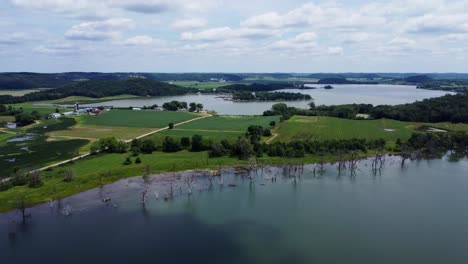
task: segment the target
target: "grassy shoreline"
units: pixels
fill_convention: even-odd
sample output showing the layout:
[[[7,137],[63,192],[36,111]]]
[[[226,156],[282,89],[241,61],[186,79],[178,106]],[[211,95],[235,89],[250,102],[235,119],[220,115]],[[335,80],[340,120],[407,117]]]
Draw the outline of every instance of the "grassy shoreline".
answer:
[[[156,152],[152,154],[144,155],[140,155],[142,163],[138,164],[124,165],[122,163],[129,154],[102,154],[81,159],[69,165],[62,166],[42,173],[43,186],[36,188],[29,188],[27,185],[23,186],[17,186],[6,191],[0,192],[0,212],[6,212],[14,210],[13,202],[17,195],[25,195],[31,202],[30,206],[37,205],[49,201],[53,197],[57,199],[65,198],[103,185],[110,184],[122,179],[141,176],[143,175],[147,165],[151,165],[152,175],[157,177],[161,173],[201,170],[215,170],[220,167],[243,167],[248,166],[248,161],[240,160],[231,157],[213,158],[208,158],[208,152],[193,152],[183,151],[176,153],[168,153]],[[292,164],[315,164],[321,161],[321,157],[312,155],[307,155],[303,158],[264,157],[256,159],[258,164],[278,166]],[[76,174],[75,180],[67,183],[63,181],[66,168],[73,168]],[[337,157],[333,156],[326,156],[322,159],[329,163],[336,162]],[[360,155],[361,160],[370,156],[374,153],[369,152]],[[132,162],[136,159],[132,157]]]

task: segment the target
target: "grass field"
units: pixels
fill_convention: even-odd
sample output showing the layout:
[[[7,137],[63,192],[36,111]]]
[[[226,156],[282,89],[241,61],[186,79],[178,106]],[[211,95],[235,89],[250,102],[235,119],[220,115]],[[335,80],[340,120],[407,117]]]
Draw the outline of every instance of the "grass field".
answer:
[[[0,123],[3,122],[10,122],[15,121],[15,117],[13,116],[0,116]]]
[[[112,110],[103,114],[95,116],[86,115],[80,116],[79,124],[83,126],[87,125],[96,126],[128,127],[158,128],[162,128],[166,126],[171,122],[175,124],[195,118],[200,116],[195,114],[182,112],[156,111],[152,111],[116,110]]]
[[[57,107],[53,106],[49,106],[35,105],[31,102],[29,102],[25,103],[13,104],[11,106],[15,108],[23,108],[24,111],[27,112],[37,111],[42,115],[48,114],[55,113]],[[70,111],[64,108],[58,108],[60,112],[61,112]]]
[[[409,138],[414,131],[422,125],[426,125],[448,130],[464,131],[468,131],[468,125],[464,124],[458,124],[440,123],[434,124],[406,122],[385,119],[377,120],[352,120],[329,117],[309,117],[295,116],[289,120],[280,124],[278,128],[273,132],[279,135],[272,141],[277,142],[286,142],[300,139],[319,140],[340,139],[363,138],[372,140],[382,138],[390,142],[394,142],[399,138],[404,141]],[[385,129],[390,130],[395,131],[386,131]]]
[[[23,95],[31,93],[40,91],[40,89],[31,89],[27,90],[0,90],[0,95],[11,95],[16,97],[23,96]]]
[[[110,137],[114,137],[120,140],[128,140],[136,137],[143,134],[153,131],[154,129],[150,128],[128,127],[104,126],[74,126],[64,130],[54,131],[46,134],[53,137],[76,138],[84,138],[92,140],[100,138]]]
[[[236,131],[245,132],[250,125],[259,125],[265,127],[270,127],[269,122],[274,121],[279,122],[279,116],[266,116],[268,117],[260,116],[216,116],[197,121],[197,122],[190,123],[177,127],[178,129],[195,130],[225,131]]]
[[[14,136],[13,134],[8,133],[1,131],[0,132],[0,143],[1,143]]]
[[[167,136],[172,136],[177,138],[184,137],[190,137],[194,135],[199,135],[217,142],[221,141],[223,139],[233,140],[245,133],[250,125],[260,125],[264,127],[270,127],[269,122],[274,121],[279,122],[279,117],[274,116],[270,117],[256,116],[214,116],[179,126],[171,130],[166,130],[152,136],[153,139],[157,142],[161,142]]]

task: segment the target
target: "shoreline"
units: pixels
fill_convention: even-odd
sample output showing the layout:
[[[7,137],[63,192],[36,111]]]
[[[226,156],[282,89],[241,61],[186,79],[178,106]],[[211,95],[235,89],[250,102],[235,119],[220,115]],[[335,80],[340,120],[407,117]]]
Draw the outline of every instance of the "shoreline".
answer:
[[[181,170],[173,171],[160,171],[156,173],[152,173],[148,177],[152,178],[170,175],[171,176],[179,174],[194,172],[201,172],[214,174],[223,171],[232,169],[237,171],[240,170],[246,172],[252,170],[247,162],[249,161],[238,160],[238,164],[231,165],[215,164]],[[56,200],[59,200],[67,198],[98,188],[114,184],[118,182],[135,178],[143,178],[142,174],[124,177],[115,177],[111,179],[103,179],[102,183],[97,182],[84,186],[79,186],[75,189],[71,189],[74,186],[70,186],[71,190],[65,194],[55,194]],[[264,160],[257,160],[256,163],[255,169],[262,167],[272,167],[297,166],[315,166],[320,165],[320,160],[318,156],[308,156],[310,157],[293,159],[288,162],[283,162],[289,160],[282,159],[282,162],[271,161],[271,163],[264,162]],[[42,196],[35,201],[31,201],[29,208],[35,207],[51,201],[50,195],[46,197]],[[323,165],[334,165],[338,162],[338,157],[327,156],[323,158]],[[11,206],[12,200],[5,202],[9,206],[0,207],[0,214],[7,213],[14,211],[16,209]],[[371,153],[368,153],[364,155],[359,155],[356,161],[361,162],[365,160],[369,160],[375,154]],[[387,152],[386,157],[396,157],[400,158],[402,156]],[[52,181],[57,179],[53,178],[45,177],[46,180]],[[64,168],[60,166],[56,168]]]

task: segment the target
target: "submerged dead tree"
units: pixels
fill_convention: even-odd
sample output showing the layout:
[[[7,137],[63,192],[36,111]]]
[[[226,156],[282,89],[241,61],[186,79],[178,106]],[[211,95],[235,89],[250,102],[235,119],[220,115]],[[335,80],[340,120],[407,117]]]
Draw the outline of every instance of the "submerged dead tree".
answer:
[[[339,150],[337,153],[338,161],[338,171],[340,175],[343,170],[346,170],[346,154],[343,150]]]
[[[359,162],[359,156],[357,152],[353,151],[349,154],[348,167],[350,170],[351,176],[355,176],[356,171],[358,162]]]
[[[410,148],[408,146],[404,145],[401,148],[401,167],[403,168],[407,159],[411,158],[412,154],[412,152]]]
[[[194,181],[195,183],[196,178],[197,178],[195,174],[193,174],[185,178],[185,182],[187,185],[188,195],[191,196],[192,194],[192,188]]]

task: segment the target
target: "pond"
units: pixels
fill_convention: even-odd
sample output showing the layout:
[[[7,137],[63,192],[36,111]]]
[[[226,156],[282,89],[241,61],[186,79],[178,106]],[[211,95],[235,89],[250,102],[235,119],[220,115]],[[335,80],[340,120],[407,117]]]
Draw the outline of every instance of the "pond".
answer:
[[[355,177],[347,172],[339,176],[335,165],[326,165],[323,175],[313,174],[314,165],[306,165],[302,176],[295,182],[292,177],[283,176],[284,168],[270,168],[253,175],[253,184],[245,174],[236,174],[231,170],[222,173],[224,184],[215,179],[212,188],[207,189],[208,181],[202,177],[193,184],[193,195],[187,196],[187,185],[181,184],[182,193],[172,200],[164,201],[169,185],[164,180],[149,184],[146,207],[140,202],[144,188],[142,178],[127,179],[100,189],[95,189],[63,200],[52,208],[47,203],[30,210],[32,217],[27,223],[11,223],[16,213],[0,214],[0,248],[2,263],[30,263],[38,260],[42,263],[308,263],[435,263],[468,263],[468,211],[466,203],[468,199],[468,159],[453,162],[438,160],[409,162],[401,169],[398,157],[388,157],[381,173],[373,174],[369,161],[361,161]],[[68,217],[59,212],[68,207],[72,213]],[[102,198],[111,198],[113,202],[103,203]],[[276,182],[270,181],[273,175],[279,176]],[[179,187],[174,185],[174,192],[179,194]]]
[[[317,105],[329,105],[359,103],[368,103],[376,105],[383,104],[395,105],[413,102],[417,100],[442,96],[451,92],[416,89],[416,86],[391,85],[333,85],[334,89],[324,89],[317,85],[310,85],[320,89],[299,90],[299,89],[280,90],[287,92],[297,92],[311,95]],[[184,95],[182,96],[172,96],[153,98],[141,98],[118,100],[100,103],[84,105],[84,107],[96,107],[102,105],[118,107],[137,107],[150,106],[156,104],[161,106],[163,103],[175,100],[180,101],[202,103],[206,109],[215,111],[221,115],[260,115],[265,111],[270,109],[272,105],[278,102],[241,102],[225,101],[218,98],[218,95]],[[290,106],[294,106],[300,108],[308,108],[309,101],[295,101],[286,103]]]

